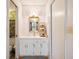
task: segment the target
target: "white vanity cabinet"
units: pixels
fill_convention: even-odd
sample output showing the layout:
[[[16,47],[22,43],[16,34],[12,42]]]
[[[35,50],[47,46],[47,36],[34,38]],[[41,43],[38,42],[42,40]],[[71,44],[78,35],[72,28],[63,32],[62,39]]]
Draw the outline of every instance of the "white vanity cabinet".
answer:
[[[19,42],[19,46],[20,50],[19,48],[20,56],[48,56],[48,42],[45,38],[40,40],[38,39],[40,38],[35,39],[31,39],[27,38],[29,39],[20,39]]]

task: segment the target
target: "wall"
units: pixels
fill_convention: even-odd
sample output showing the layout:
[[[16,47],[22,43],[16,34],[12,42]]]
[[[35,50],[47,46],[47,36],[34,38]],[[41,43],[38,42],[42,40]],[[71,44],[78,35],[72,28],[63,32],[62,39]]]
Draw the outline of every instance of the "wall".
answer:
[[[73,59],[73,0],[67,0],[67,18],[66,29],[66,33],[65,36],[66,34],[65,39],[65,58],[68,59]]]
[[[64,48],[64,28],[65,14],[65,0],[55,0],[54,4],[52,6],[52,46],[53,52],[52,50],[53,57],[52,55],[53,58],[51,59],[64,59],[65,55],[64,50],[65,46]]]
[[[46,21],[45,17],[46,19],[45,14],[46,16],[45,11],[45,6],[43,5],[33,5],[35,6],[31,5],[22,5],[22,19],[20,23],[23,23],[21,24],[23,25],[19,24],[20,28],[19,26],[19,37],[23,37],[32,36],[33,33],[30,33],[29,30],[29,17],[34,16],[38,16],[39,18],[39,22],[46,22]]]
[[[52,6],[52,28],[53,30],[52,35],[53,41],[52,39],[53,45],[52,43],[53,48],[53,52],[52,50],[53,55],[53,59],[73,59],[73,8],[72,10],[73,6],[73,1],[71,0],[66,0],[67,2],[67,6],[66,4],[67,9],[68,10],[66,10],[65,9],[65,3],[66,3],[65,0],[55,0],[55,2]],[[64,13],[66,12],[64,11],[67,11],[67,15]],[[67,16],[66,21],[65,18],[66,16]],[[65,26],[66,24],[66,28]],[[65,33],[65,37],[64,35]],[[65,49],[65,53],[64,51]],[[65,30],[67,31],[64,31]]]

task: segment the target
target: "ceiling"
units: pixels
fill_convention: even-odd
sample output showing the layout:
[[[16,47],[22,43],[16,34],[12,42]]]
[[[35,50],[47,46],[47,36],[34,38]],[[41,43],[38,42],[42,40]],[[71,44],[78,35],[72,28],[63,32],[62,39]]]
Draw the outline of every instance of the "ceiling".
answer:
[[[50,2],[54,0],[13,0],[13,1],[22,3],[24,5],[45,5]]]
[[[9,2],[9,8],[11,9],[15,9],[15,5],[10,1]]]

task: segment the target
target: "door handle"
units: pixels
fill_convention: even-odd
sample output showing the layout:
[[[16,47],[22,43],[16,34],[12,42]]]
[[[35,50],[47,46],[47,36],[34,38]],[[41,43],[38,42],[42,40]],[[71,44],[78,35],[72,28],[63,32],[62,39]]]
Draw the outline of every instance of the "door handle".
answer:
[[[15,35],[15,37],[18,37],[18,35]]]

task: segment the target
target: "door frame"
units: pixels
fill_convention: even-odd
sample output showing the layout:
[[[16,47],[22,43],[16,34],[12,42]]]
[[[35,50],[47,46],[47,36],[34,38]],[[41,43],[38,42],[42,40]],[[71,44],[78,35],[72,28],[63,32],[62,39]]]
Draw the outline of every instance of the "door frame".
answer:
[[[18,7],[17,6],[12,0],[7,0],[6,4],[7,3],[6,7],[7,5],[7,23],[6,28],[7,26],[6,33],[7,31],[6,38],[7,38],[6,41],[6,59],[9,59],[9,52],[10,54],[9,47],[9,42],[10,44],[9,39],[10,39],[9,34],[10,33],[9,28],[9,23],[10,25],[9,21],[9,17],[8,19],[9,13],[9,1],[11,1],[15,7],[16,9],[16,16],[17,16]],[[17,30],[16,32],[17,25],[16,27],[18,17],[16,17],[15,21],[15,42],[16,40],[16,36]],[[16,53],[14,54],[16,55]],[[16,58],[16,56],[14,57]],[[16,49],[15,48],[15,50],[16,50]]]

